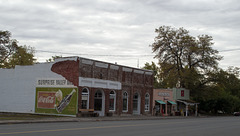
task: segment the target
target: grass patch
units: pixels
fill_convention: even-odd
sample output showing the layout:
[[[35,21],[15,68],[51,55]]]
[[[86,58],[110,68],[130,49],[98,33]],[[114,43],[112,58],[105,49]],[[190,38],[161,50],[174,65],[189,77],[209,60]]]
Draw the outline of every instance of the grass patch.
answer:
[[[54,118],[65,118],[62,116],[46,115],[31,114],[19,113],[0,113],[0,120],[32,120],[39,119]]]

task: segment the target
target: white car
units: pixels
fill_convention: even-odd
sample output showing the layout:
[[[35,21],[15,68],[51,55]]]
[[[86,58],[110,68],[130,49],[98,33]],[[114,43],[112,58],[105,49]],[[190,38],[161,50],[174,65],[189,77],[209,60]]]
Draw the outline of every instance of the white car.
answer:
[[[234,112],[233,115],[236,116],[240,116],[240,112]]]

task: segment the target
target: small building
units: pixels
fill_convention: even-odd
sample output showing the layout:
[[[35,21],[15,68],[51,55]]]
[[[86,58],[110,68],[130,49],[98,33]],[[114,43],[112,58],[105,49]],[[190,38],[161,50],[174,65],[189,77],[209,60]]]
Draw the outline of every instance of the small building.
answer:
[[[160,115],[164,116],[175,115],[176,106],[177,106],[175,101],[173,97],[174,93],[173,95],[173,90],[171,89],[154,89],[153,94],[153,107],[154,107],[153,111],[153,115]]]
[[[177,103],[177,115],[187,116],[192,115],[193,115],[197,116],[198,112],[198,104],[200,104],[190,99],[190,91],[188,89],[182,88],[173,88],[173,95],[174,93],[173,97],[174,99]]]
[[[58,59],[50,63],[41,63],[28,66],[16,66],[15,69],[0,69],[0,94],[0,112],[11,112],[32,113],[76,116],[76,114],[81,115],[82,111],[90,111],[96,113],[100,116],[113,115],[130,115],[134,114],[138,115],[142,114],[143,115],[152,114],[153,84],[153,72],[149,70],[146,70],[130,67],[79,57],[68,57]]]
[[[198,107],[197,107],[199,103],[190,100],[190,92],[188,89],[182,88],[174,88],[170,89],[154,89],[153,92],[153,115],[158,115],[167,116],[171,115],[180,116],[180,115],[185,116],[193,115],[197,116],[197,111]]]

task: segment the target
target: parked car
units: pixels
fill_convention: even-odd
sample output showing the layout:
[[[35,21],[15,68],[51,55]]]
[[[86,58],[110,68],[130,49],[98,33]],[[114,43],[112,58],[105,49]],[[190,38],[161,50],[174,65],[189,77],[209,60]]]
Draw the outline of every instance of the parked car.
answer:
[[[236,116],[240,116],[240,112],[234,112],[233,115]]]

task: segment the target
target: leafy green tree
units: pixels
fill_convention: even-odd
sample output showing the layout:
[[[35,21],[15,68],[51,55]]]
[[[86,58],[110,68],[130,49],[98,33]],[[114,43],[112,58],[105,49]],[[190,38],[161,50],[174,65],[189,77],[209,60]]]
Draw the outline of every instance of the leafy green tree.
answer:
[[[0,31],[0,68],[13,68],[17,65],[30,65],[34,64],[35,61],[34,56],[34,48],[33,48],[29,46],[18,46],[18,43],[16,39],[11,39],[11,33],[8,31]]]
[[[168,86],[166,87],[175,87],[178,82],[180,82],[180,86],[190,89],[191,86],[200,85],[204,83],[207,83],[204,74],[205,74],[218,67],[218,61],[222,59],[222,57],[218,55],[218,51],[212,48],[213,43],[212,41],[212,37],[207,35],[201,35],[197,37],[191,36],[188,31],[183,28],[176,29],[168,26],[162,26],[155,30],[157,34],[154,40],[154,42],[151,46],[153,51],[157,55],[155,56],[159,61],[160,69],[160,74],[164,79]],[[196,84],[196,80],[198,81]]]
[[[146,64],[147,68],[158,70],[157,75],[158,80],[157,84],[164,88],[171,87],[175,87],[178,82],[182,88],[183,87],[190,89],[190,93],[192,98],[200,103],[199,107],[200,111],[204,111],[210,113],[217,113],[221,111],[225,113],[230,113],[240,110],[240,81],[239,77],[240,73],[240,69],[236,67],[230,67],[226,70],[220,69],[218,66],[218,62],[223,58],[218,55],[218,51],[212,48],[213,43],[212,41],[212,37],[207,35],[202,35],[195,37],[191,36],[188,31],[183,28],[176,29],[168,26],[162,26],[155,30],[157,35],[154,42],[151,46],[153,51],[157,55],[155,56],[159,61],[159,66],[157,66]],[[153,66],[158,68],[153,68]],[[149,65],[152,67],[147,66]]]
[[[29,46],[28,47],[26,46],[19,46],[14,54],[9,57],[7,61],[4,62],[4,68],[13,68],[17,65],[33,65],[35,63],[36,59],[34,59],[34,48],[33,48]]]
[[[209,97],[205,98],[198,99],[198,102],[200,102],[199,109],[208,113],[211,113],[216,114],[220,111],[224,113],[230,114],[236,111],[239,111],[240,109],[240,101],[239,97],[232,95],[231,94],[226,92],[223,90],[219,91],[219,88],[215,88],[217,92],[217,95],[215,94]],[[213,87],[212,89],[214,89]]]
[[[238,74],[235,74],[239,72],[235,71],[239,69],[238,68],[234,68],[235,70],[231,69],[234,67],[229,67],[226,71],[221,69],[216,73],[212,74],[212,78],[211,76],[213,83],[214,81],[214,86],[217,86],[225,91],[225,92],[230,94],[231,95],[236,96],[240,98],[240,79],[238,78]]]
[[[154,88],[161,88],[162,87],[161,83],[163,83],[159,80],[161,80],[159,73],[159,68],[153,61],[151,64],[147,62],[146,64],[145,62],[145,67],[144,65],[143,69],[152,70],[154,75]]]
[[[17,42],[17,40],[13,39],[11,39],[11,33],[8,31],[0,31],[0,68],[3,67],[5,60],[6,62],[8,58],[15,53],[18,47]]]
[[[208,75],[210,80],[212,81],[208,83],[203,90],[198,90],[198,95],[194,97],[199,103],[200,101],[200,109],[207,112],[215,113],[215,115],[219,111],[221,111],[225,113],[232,113],[235,111],[239,111],[240,109],[240,80],[237,76],[238,71],[237,73],[238,68],[234,68],[232,67],[227,70],[220,69]]]

